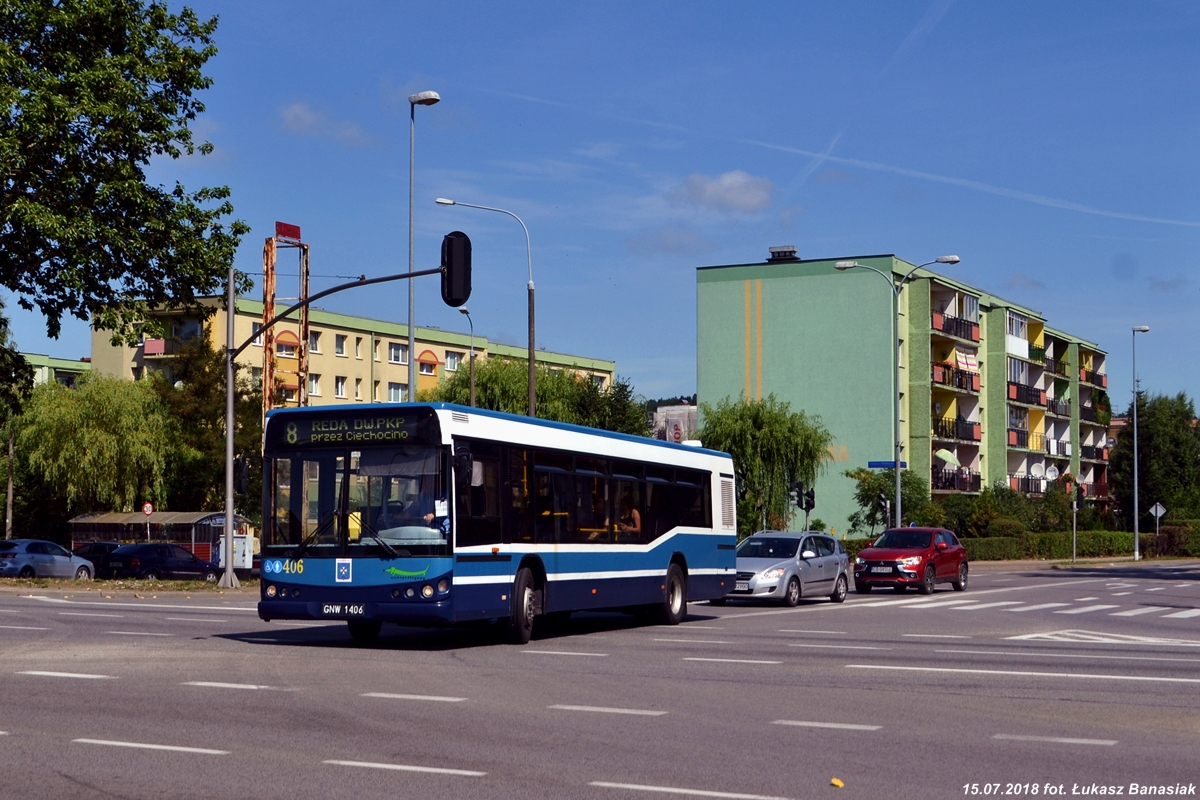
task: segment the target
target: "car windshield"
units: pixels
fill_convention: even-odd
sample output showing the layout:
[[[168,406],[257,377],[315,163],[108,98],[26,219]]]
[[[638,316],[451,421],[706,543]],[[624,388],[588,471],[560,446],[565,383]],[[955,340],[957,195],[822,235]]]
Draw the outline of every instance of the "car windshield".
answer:
[[[921,549],[930,547],[931,536],[930,532],[895,530],[884,532],[874,543],[873,547],[880,548],[903,549]]]
[[[799,539],[776,537],[753,537],[743,540],[739,545],[737,551],[737,558],[783,559],[793,558],[796,554],[799,543]]]

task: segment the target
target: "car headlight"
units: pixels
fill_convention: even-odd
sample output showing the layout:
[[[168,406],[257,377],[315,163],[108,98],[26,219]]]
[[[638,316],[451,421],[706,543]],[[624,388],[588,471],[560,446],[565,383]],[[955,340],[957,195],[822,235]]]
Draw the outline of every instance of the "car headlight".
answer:
[[[856,557],[854,561],[855,565],[862,565],[866,563],[864,559],[860,557]]]
[[[899,560],[899,564],[902,566],[915,566],[921,563],[923,557],[919,556],[915,556],[904,558]]]
[[[765,580],[779,579],[783,576],[786,570],[783,568],[774,568],[764,572],[761,577]]]

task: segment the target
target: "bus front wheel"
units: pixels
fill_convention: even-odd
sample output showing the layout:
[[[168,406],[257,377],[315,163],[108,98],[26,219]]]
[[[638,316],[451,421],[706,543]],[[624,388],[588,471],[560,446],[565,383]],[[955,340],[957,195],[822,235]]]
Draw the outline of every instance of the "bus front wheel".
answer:
[[[535,587],[532,573],[529,568],[521,568],[518,572],[513,586],[512,609],[508,626],[509,640],[516,644],[525,644],[530,641],[536,608]]]

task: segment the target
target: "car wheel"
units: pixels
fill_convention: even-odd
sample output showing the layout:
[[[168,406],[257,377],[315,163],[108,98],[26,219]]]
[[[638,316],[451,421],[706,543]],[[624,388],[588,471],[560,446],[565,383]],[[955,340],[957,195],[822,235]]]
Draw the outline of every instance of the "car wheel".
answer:
[[[20,570],[19,577],[28,579],[35,578],[36,574],[34,568],[30,566],[25,566]]]
[[[663,590],[664,594],[662,602],[653,606],[652,617],[657,624],[666,625],[675,625],[680,623],[686,614],[687,596],[686,578],[679,564],[671,563],[667,572]]]
[[[531,570],[527,568],[523,568],[518,571],[513,587],[511,615],[508,624],[508,637],[511,642],[517,644],[527,644],[531,638],[533,623],[536,611],[533,576]]]
[[[801,590],[800,583],[797,577],[793,576],[789,581],[786,588],[785,596],[783,600],[784,605],[791,607],[795,607],[798,603],[801,597]]]
[[[155,570],[147,570],[143,575],[143,580],[159,580],[159,573]]]
[[[897,593],[902,593],[906,592],[908,588],[906,584],[899,583],[893,585],[893,591]]]
[[[377,638],[383,622],[375,620],[349,620],[347,623],[350,636],[355,642],[364,643],[368,643],[373,641]]]
[[[211,569],[203,572],[203,580],[207,583],[216,583],[219,577],[216,571]]]
[[[848,583],[845,575],[840,575],[836,581],[834,591],[829,597],[833,603],[842,603],[846,598],[848,591]]]
[[[928,595],[933,593],[935,587],[936,577],[935,569],[932,565],[928,565],[925,570],[922,581],[918,587],[919,594]]]
[[[966,562],[964,562],[959,566],[958,576],[956,580],[952,582],[952,588],[956,591],[963,591],[967,588],[968,578],[968,566]]]
[[[856,593],[863,594],[869,594],[873,587],[869,584],[855,583],[855,589]]]
[[[90,580],[92,576],[88,568],[84,566],[80,566],[75,573],[75,579],[82,581]]]
[[[726,605],[726,598],[722,597],[709,600],[709,605],[716,606],[722,606]]]

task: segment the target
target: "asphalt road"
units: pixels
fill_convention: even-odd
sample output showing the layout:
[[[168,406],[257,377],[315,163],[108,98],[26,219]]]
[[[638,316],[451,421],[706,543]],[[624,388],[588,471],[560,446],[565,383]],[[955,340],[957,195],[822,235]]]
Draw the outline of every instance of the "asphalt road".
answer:
[[[487,629],[437,630],[387,628],[374,646],[353,646],[343,624],[259,622],[251,593],[102,597],[94,591],[0,591],[0,796],[7,798],[591,798],[714,797],[739,798],[929,798],[978,796],[1080,795],[1103,786],[1200,784],[1200,563],[1065,570],[977,571],[964,594],[940,587],[933,597],[877,591],[834,605],[823,599],[802,601],[800,608],[694,604],[680,627],[643,627],[619,614],[578,614],[557,631],[538,630],[528,647],[497,644]]]

